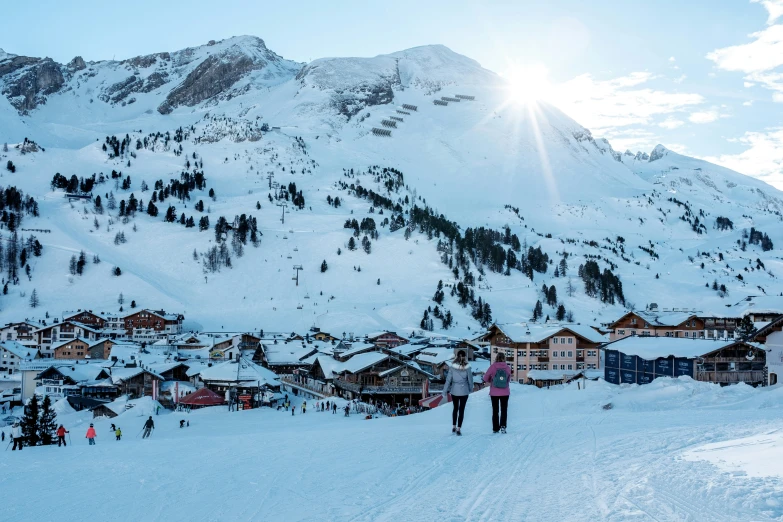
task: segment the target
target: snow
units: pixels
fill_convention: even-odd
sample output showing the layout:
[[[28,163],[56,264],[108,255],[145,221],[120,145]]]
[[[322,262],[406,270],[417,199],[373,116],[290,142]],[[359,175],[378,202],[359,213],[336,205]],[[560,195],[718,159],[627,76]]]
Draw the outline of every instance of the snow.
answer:
[[[629,336],[607,345],[606,349],[617,350],[627,355],[635,355],[647,360],[653,360],[658,358],[671,356],[689,358],[699,357],[735,343],[735,341],[665,337],[645,336]]]
[[[358,354],[353,356],[344,363],[341,370],[350,373],[355,373],[363,370],[388,358],[390,356],[381,352],[370,352]]]
[[[310,411],[304,415],[269,408],[229,413],[225,406],[154,416],[154,403],[146,398],[114,419],[92,419],[89,412],[64,412],[57,417],[71,432],[72,446],[31,448],[0,454],[0,488],[4,493],[4,522],[47,519],[55,508],[59,520],[109,519],[118,521],[157,518],[175,521],[196,520],[376,521],[413,520],[422,522],[508,520],[562,521],[626,520],[691,521],[738,520],[777,520],[783,517],[780,441],[783,387],[755,389],[745,386],[721,387],[684,379],[659,379],[647,386],[613,386],[598,380],[579,390],[575,384],[545,389],[511,384],[508,435],[491,434],[490,403],[486,389],[469,396],[462,438],[451,435],[451,409],[447,405],[419,415],[365,420],[363,415],[344,416]],[[137,434],[150,413],[156,425],[151,438],[143,441]],[[83,432],[93,421],[98,435],[96,446],[88,446]],[[100,486],[100,496],[73,477],[75,472]],[[124,436],[118,443],[109,432],[111,422],[122,428]],[[30,493],[47,480],[46,502]],[[188,428],[179,429],[179,419],[191,421]]]

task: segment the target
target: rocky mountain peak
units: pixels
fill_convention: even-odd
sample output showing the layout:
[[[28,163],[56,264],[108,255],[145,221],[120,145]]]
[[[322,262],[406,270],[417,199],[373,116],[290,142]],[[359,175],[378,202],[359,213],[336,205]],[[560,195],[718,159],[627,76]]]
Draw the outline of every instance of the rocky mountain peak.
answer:
[[[651,153],[649,157],[649,162],[652,162],[662,158],[669,153],[669,150],[661,144],[658,144]]]

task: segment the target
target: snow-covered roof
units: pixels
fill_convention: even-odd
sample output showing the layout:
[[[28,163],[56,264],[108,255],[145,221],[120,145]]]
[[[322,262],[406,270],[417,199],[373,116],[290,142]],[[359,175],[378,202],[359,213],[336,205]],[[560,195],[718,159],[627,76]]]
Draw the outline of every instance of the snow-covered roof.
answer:
[[[153,371],[138,367],[133,368],[111,368],[111,378],[113,383],[117,384],[135,377],[143,373],[148,373],[158,378],[162,381],[165,379],[162,376]]]
[[[379,352],[369,352],[355,355],[344,363],[343,370],[350,373],[356,373],[382,361],[389,357],[387,354]]]
[[[349,349],[341,353],[341,357],[350,357],[357,354],[371,350],[376,348],[374,344],[370,343],[353,343]]]
[[[273,365],[302,364],[305,359],[317,350],[309,345],[301,346],[301,344],[295,342],[293,343],[273,345],[266,351],[266,356],[268,364]]]
[[[607,337],[601,334],[591,327],[586,325],[576,324],[535,324],[513,323],[509,324],[496,325],[501,331],[515,343],[538,343],[557,335],[564,331],[569,331],[593,343],[603,343],[608,341]]]
[[[201,371],[200,376],[203,381],[217,381],[230,383],[251,382],[258,382],[275,386],[280,385],[277,375],[273,372],[245,358],[240,358],[239,362],[232,360],[216,364]]]
[[[479,373],[483,375],[488,370],[490,365],[491,365],[491,361],[487,359],[477,359],[469,362],[472,369],[472,374],[479,374]]]
[[[454,350],[450,348],[427,348],[415,357],[415,360],[427,364],[436,365],[436,366],[454,359]]]
[[[52,350],[56,350],[56,349],[71,343],[79,341],[85,344],[89,347],[91,346],[91,341],[80,337],[64,340],[52,345]]]
[[[757,314],[761,313],[772,314],[783,314],[783,296],[763,295],[765,296],[749,296],[735,304],[722,310],[715,310],[715,317],[743,317],[750,314]]]
[[[721,340],[642,336],[629,336],[606,345],[604,348],[608,350],[616,350],[627,355],[635,355],[647,360],[651,360],[669,356],[691,358],[698,357],[731,345],[737,342],[733,340]],[[760,348],[760,345],[753,345]]]
[[[181,362],[172,361],[170,362],[166,362],[152,363],[147,366],[153,371],[161,375],[166,372],[181,365],[185,364]]]
[[[29,347],[23,345],[18,342],[9,340],[4,342],[0,343],[0,346],[9,352],[21,359],[30,360],[34,359],[38,353],[38,349]]]
[[[332,357],[324,355],[317,355],[316,359],[319,365],[323,371],[325,379],[332,379],[336,377],[336,375],[342,372],[344,368],[344,364],[336,360]]]
[[[107,370],[100,364],[93,363],[83,364],[79,364],[74,361],[59,361],[55,363],[49,363],[45,368],[41,368],[40,373],[50,368],[54,368],[63,376],[68,377],[79,383],[91,381],[97,381],[101,373]]]

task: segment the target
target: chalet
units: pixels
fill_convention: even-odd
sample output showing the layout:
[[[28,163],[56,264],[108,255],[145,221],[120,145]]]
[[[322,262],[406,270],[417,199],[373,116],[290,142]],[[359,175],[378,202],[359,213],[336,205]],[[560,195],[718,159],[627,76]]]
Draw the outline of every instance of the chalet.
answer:
[[[163,311],[158,311],[147,309],[143,309],[124,316],[122,323],[124,328],[129,335],[135,340],[147,341],[153,339],[158,339],[172,335],[178,335],[182,333],[182,323],[185,317],[180,314],[167,314]]]
[[[127,395],[132,398],[137,398],[145,396],[155,397],[159,385],[164,379],[162,376],[150,370],[140,367],[134,366],[132,367],[114,367],[110,368],[111,376],[111,381],[117,388],[121,394]]]
[[[495,360],[497,353],[505,352],[507,362],[511,366],[514,379],[523,384],[527,382],[527,372],[531,370],[548,370],[573,371],[587,369],[598,369],[600,365],[599,347],[606,342],[606,338],[591,327],[577,324],[560,325],[556,324],[518,324],[492,325],[485,334],[474,341],[489,344],[491,360]]]
[[[446,378],[449,364],[454,360],[455,354],[454,350],[450,348],[424,348],[415,358],[421,369],[432,375],[436,378],[442,380]]]
[[[318,331],[311,336],[311,338],[317,341],[327,342],[338,341],[339,339],[333,336],[326,332]]]
[[[34,333],[40,325],[28,322],[18,322],[16,323],[9,323],[2,327],[0,327],[0,341],[15,341],[26,346],[33,346],[37,348],[37,342]]]
[[[292,374],[301,369],[309,369],[313,362],[306,360],[318,352],[317,347],[304,343],[293,342],[273,345],[268,346],[265,352],[266,366],[277,374],[280,375]]]
[[[401,337],[394,332],[384,331],[382,332],[377,332],[366,335],[366,342],[371,343],[379,347],[393,348],[409,342],[408,339]]]
[[[651,336],[693,338],[705,338],[705,320],[693,312],[666,311],[662,312],[654,311],[630,311],[609,325],[611,341],[631,336]]]
[[[215,339],[209,354],[210,359],[219,359],[224,360],[235,359],[236,356],[248,352],[251,357],[255,357],[256,352],[260,345],[260,338],[249,334],[242,334],[223,338]]]
[[[40,328],[34,332],[35,341],[40,351],[43,358],[54,357],[54,347],[67,340],[82,339],[87,342],[96,341],[99,337],[99,332],[90,326],[72,321],[65,321]]]
[[[425,388],[429,386],[429,381],[433,376],[415,365],[381,352],[369,352],[356,355],[344,363],[333,383],[342,396],[349,399],[358,398],[372,402],[379,400],[388,404],[413,404],[424,397]]]
[[[112,397],[116,396],[117,389],[105,381],[110,377],[108,370],[99,364],[86,364],[75,361],[58,361],[54,363],[49,362],[46,366],[37,368],[33,365],[28,366],[33,369],[33,378],[28,380],[32,382],[34,391],[42,395],[48,395],[53,398],[82,395],[93,397]],[[23,386],[25,380],[23,376]]]
[[[149,369],[155,373],[162,376],[165,381],[188,381],[189,379],[187,372],[189,367],[185,363],[179,362],[162,362],[160,363],[155,363],[149,364]]]
[[[342,351],[336,356],[340,361],[344,362],[354,356],[358,354],[374,351],[377,352],[376,345],[371,343],[352,343],[348,349]]]
[[[727,308],[724,316],[742,318],[747,316],[755,323],[765,323],[773,321],[783,314],[783,296],[762,295],[760,296],[749,296],[737,303]]]
[[[200,378],[206,387],[224,397],[226,392],[233,389],[240,395],[258,393],[261,389],[270,388],[279,388],[281,384],[276,374],[244,357],[240,356],[238,359],[212,365],[200,370]]]
[[[90,359],[100,359],[109,360],[112,349],[116,342],[107,338],[102,338],[97,341],[91,342],[88,350]]]
[[[41,358],[37,348],[25,346],[16,341],[10,340],[0,342],[0,373],[6,373],[11,374],[18,371],[22,363]]]
[[[700,381],[724,385],[742,382],[754,386],[765,383],[766,349],[757,343],[729,340],[691,339],[668,337],[635,336],[621,339],[608,344],[604,347],[605,353],[605,381],[615,384],[627,383],[646,384],[659,377],[672,377],[687,376]]]
[[[757,331],[753,337],[753,341],[763,343],[767,352],[767,385],[774,385],[783,382],[783,315],[779,317]]]
[[[106,319],[88,310],[79,310],[75,312],[64,312],[62,319],[64,321],[72,321],[87,325],[99,330],[105,328],[107,323]]]
[[[52,349],[55,359],[67,359],[69,360],[89,358],[90,354],[89,348],[92,341],[80,338],[62,340],[58,343],[52,345]]]

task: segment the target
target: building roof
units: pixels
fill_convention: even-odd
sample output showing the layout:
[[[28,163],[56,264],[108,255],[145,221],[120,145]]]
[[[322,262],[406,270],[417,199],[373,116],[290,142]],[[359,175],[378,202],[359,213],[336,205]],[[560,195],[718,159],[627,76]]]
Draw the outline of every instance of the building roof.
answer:
[[[224,403],[224,398],[209,389],[204,387],[191,394],[182,397],[178,402],[182,404],[194,406],[212,406],[222,404]]]
[[[165,380],[162,376],[150,370],[140,367],[130,368],[126,368],[111,368],[111,377],[113,385],[126,381],[144,373],[147,373],[161,380],[161,381]]]
[[[91,345],[91,341],[80,337],[75,338],[63,340],[51,346],[52,350],[55,350],[70,343],[78,341],[83,343],[90,347]]]
[[[757,314],[761,313],[770,314],[779,314],[783,315],[783,296],[763,295],[761,296],[749,296],[738,302],[728,307],[724,310],[716,311],[716,317],[743,317],[750,314]]]
[[[390,357],[387,354],[379,352],[368,352],[355,355],[345,362],[342,371],[353,373],[357,373],[382,361]]]
[[[100,378],[102,372],[107,371],[102,365],[94,363],[80,363],[73,361],[59,361],[54,363],[50,362],[44,367],[40,369],[39,374],[51,368],[56,369],[62,376],[71,378],[75,382],[79,383],[83,382],[96,381]]]
[[[229,383],[258,382],[272,386],[276,386],[280,385],[277,374],[261,366],[256,364],[244,357],[240,357],[240,361],[232,360],[216,364],[201,370],[200,376],[203,381],[217,381]]]
[[[582,370],[530,370],[527,374],[527,379],[538,380],[563,380],[571,378],[582,373]]]
[[[373,343],[353,343],[349,349],[341,353],[340,357],[350,357],[357,354],[377,349]]]
[[[315,362],[317,361],[323,372],[326,379],[333,379],[344,370],[344,363],[340,362],[329,356],[325,355],[318,355]]]
[[[273,365],[279,365],[302,364],[304,360],[315,352],[317,352],[316,348],[310,345],[301,346],[298,342],[285,344],[269,345],[265,353],[268,364]]]
[[[591,327],[586,325],[576,324],[537,324],[512,323],[494,325],[498,328],[515,343],[539,343],[559,334],[565,330],[594,343],[603,343],[608,341],[607,337],[601,334]]]
[[[454,350],[450,348],[426,348],[414,358],[419,362],[438,366],[439,365],[454,359]]]
[[[604,348],[610,350],[616,350],[628,355],[635,355],[647,360],[652,360],[671,356],[689,358],[696,358],[739,342],[734,340],[721,340],[644,336],[629,336],[608,344]],[[761,345],[753,344],[758,349]]]
[[[23,345],[18,342],[9,340],[1,343],[0,344],[4,349],[23,360],[30,360],[35,359],[38,354],[38,349],[29,347]]]

